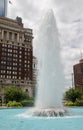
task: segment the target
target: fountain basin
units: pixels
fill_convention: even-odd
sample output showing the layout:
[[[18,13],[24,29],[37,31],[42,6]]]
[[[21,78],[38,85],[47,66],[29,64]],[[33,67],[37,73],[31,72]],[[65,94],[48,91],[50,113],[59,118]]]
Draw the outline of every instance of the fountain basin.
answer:
[[[64,116],[66,112],[66,110],[65,109],[61,109],[49,108],[50,109],[40,108],[41,109],[37,108],[39,109],[36,108],[34,109],[33,109],[29,112],[33,115],[31,116],[36,116],[41,117],[39,116],[44,117],[51,117]]]
[[[71,114],[71,116],[55,117],[33,117],[35,116],[31,117],[26,115],[26,111],[28,112],[27,108],[23,108],[17,109],[0,109],[0,117],[1,115],[0,122],[0,130],[83,130],[83,108],[78,108],[74,107],[76,108],[67,108],[68,112],[69,110]],[[25,115],[23,116],[18,116],[19,114],[23,114],[21,113],[25,113]],[[32,109],[30,108],[28,108],[28,109]]]

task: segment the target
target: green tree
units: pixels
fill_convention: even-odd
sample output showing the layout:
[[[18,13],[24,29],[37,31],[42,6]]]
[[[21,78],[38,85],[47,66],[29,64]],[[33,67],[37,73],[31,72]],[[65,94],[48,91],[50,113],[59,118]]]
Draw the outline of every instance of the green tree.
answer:
[[[21,101],[25,99],[28,99],[30,97],[25,93],[27,92],[23,92],[22,89],[15,86],[7,86],[9,87],[5,87],[4,92],[4,98],[6,102],[11,101],[17,101],[17,102]]]
[[[65,98],[68,100],[73,102],[74,103],[77,99],[81,99],[82,95],[82,94],[79,90],[72,88],[69,89],[69,90],[65,92]]]

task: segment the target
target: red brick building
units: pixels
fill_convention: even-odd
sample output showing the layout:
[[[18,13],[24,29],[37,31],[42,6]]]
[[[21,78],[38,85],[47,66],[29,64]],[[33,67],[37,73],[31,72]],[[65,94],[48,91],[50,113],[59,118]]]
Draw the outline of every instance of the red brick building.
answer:
[[[81,59],[79,63],[73,66],[74,74],[74,81],[75,87],[83,91],[83,59]]]

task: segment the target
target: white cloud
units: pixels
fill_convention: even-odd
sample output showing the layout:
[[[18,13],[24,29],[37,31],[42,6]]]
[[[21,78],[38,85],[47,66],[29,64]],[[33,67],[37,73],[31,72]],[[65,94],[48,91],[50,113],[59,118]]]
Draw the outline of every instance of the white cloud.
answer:
[[[70,21],[74,19],[79,19],[77,18],[83,17],[83,12],[82,14],[83,10],[83,5],[82,7],[83,3],[83,0],[53,0],[54,4],[54,7],[56,7],[56,10],[58,13],[59,18],[64,22],[66,22]]]

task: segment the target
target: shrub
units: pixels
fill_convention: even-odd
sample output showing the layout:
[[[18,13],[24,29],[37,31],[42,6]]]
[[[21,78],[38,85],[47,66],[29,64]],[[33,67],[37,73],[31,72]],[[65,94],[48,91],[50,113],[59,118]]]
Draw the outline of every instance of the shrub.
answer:
[[[34,102],[33,100],[24,100],[20,102],[22,103],[21,104],[24,106],[33,106]]]
[[[11,101],[7,103],[7,106],[10,107],[22,107],[22,104],[19,102],[13,101]]]
[[[29,98],[27,94],[24,92],[23,92],[21,88],[14,86],[8,86],[10,87],[6,87],[4,90],[4,100],[5,98],[6,102],[11,101],[15,101],[19,102],[25,99]]]
[[[65,106],[74,106],[74,103],[71,101],[67,101],[66,103],[65,101]]]
[[[83,106],[83,100],[78,100],[75,102],[75,106]]]
[[[65,102],[65,104],[63,105],[68,106],[83,106],[83,100],[77,100],[73,103],[74,102],[70,101]]]
[[[69,90],[65,92],[65,99],[69,101],[72,101],[74,103],[77,99],[81,99],[82,98],[82,94],[79,90],[72,88],[69,89]]]

